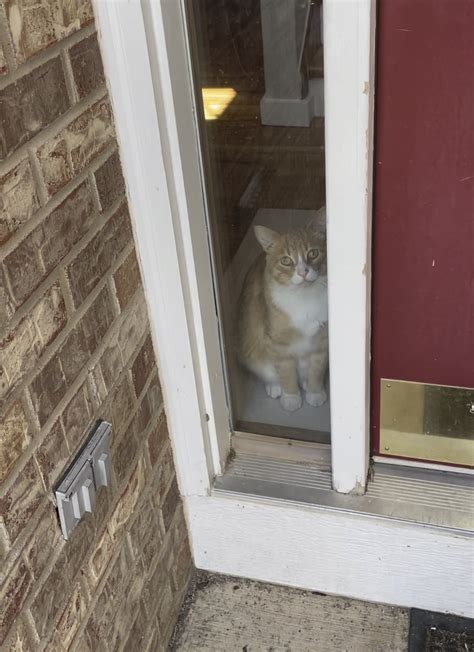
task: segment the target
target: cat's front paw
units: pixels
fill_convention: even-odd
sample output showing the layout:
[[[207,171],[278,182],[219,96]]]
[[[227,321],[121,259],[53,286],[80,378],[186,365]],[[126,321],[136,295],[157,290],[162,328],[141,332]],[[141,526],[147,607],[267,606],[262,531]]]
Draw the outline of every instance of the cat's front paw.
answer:
[[[282,393],[282,389],[280,385],[278,384],[266,384],[265,386],[266,392],[268,396],[275,399],[281,397]]]
[[[326,403],[327,399],[327,392],[323,389],[319,392],[312,393],[307,391],[305,395],[306,402],[310,405],[314,407],[319,407]]]
[[[280,403],[284,410],[289,411],[294,411],[300,408],[302,404],[302,400],[299,394],[294,395],[292,394],[283,394],[280,399]]]

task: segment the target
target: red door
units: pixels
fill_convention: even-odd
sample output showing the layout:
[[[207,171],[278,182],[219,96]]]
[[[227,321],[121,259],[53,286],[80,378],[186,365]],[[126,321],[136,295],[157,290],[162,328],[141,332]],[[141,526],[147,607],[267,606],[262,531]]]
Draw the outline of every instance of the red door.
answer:
[[[447,386],[474,387],[474,6],[473,0],[380,0],[378,5],[374,224],[372,354],[372,449],[374,454],[394,454],[379,444],[380,388],[384,378]],[[468,419],[470,395],[468,391],[461,400],[466,412],[461,418],[463,432],[467,438],[474,433],[474,414]],[[411,455],[407,452],[402,456],[436,460],[436,454]]]

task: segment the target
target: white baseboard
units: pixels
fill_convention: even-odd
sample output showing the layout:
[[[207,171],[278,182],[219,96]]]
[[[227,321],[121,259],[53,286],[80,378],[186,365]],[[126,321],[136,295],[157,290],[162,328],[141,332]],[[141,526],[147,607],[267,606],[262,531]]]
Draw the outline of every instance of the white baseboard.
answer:
[[[367,516],[268,499],[256,499],[246,496],[214,493],[211,497],[190,496],[185,499],[195,564],[199,568],[215,572],[370,601],[406,607],[413,607],[474,617],[474,606],[472,575],[474,558],[472,536],[436,527]]]

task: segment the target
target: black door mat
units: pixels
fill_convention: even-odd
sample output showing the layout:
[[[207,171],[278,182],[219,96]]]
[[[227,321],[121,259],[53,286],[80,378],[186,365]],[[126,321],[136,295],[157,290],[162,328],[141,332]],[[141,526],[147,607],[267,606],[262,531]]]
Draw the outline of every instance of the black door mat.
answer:
[[[410,614],[409,645],[409,652],[474,652],[474,619],[465,618],[439,613],[415,609],[411,609]]]

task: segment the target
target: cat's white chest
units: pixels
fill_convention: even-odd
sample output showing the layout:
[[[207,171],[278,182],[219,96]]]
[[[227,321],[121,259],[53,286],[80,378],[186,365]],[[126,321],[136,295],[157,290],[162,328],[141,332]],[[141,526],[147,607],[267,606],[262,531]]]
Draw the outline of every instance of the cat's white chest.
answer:
[[[289,317],[292,324],[305,337],[311,338],[316,334],[320,327],[328,321],[328,312],[327,289],[326,284],[319,283],[315,283],[309,286],[296,288],[276,285],[272,288],[272,299],[275,305]]]

